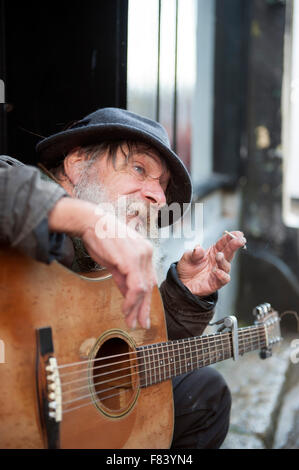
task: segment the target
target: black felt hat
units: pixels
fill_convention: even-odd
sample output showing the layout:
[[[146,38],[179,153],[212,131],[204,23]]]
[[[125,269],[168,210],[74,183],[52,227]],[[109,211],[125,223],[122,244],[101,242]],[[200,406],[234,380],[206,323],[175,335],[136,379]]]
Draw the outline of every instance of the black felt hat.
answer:
[[[174,213],[167,224],[168,216],[164,214],[162,209],[160,220],[160,226],[165,226],[178,220],[187,210],[191,201],[192,195],[192,185],[189,173],[181,160],[171,149],[167,133],[165,129],[158,123],[150,119],[122,109],[116,108],[102,108],[85,117],[71,126],[70,128],[44,139],[38,143],[36,149],[38,153],[40,161],[48,168],[52,168],[61,160],[73,149],[79,146],[84,146],[109,141],[131,140],[146,143],[152,146],[166,162],[171,173],[171,181],[170,186],[167,191],[167,201],[168,205],[174,202],[179,203],[181,207],[181,214]]]

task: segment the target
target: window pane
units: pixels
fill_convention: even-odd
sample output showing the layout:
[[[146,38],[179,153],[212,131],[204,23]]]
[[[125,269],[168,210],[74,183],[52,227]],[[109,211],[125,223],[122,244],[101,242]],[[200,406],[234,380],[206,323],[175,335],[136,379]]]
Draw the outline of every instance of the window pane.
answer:
[[[160,87],[159,92],[160,97],[159,102],[159,120],[166,129],[170,139],[171,144],[173,147],[173,139],[174,135],[173,131],[173,127],[175,83],[175,52],[176,30],[176,0],[161,0],[161,14],[160,37],[160,79],[159,83]]]
[[[299,185],[298,181],[299,177],[299,102],[299,6],[297,1],[293,2],[292,30],[286,32],[285,63],[284,92],[284,110],[283,131],[284,165],[284,181],[283,186],[284,218],[287,225],[295,227],[299,227]]]
[[[141,114],[156,120],[157,74],[158,76],[158,44],[159,0],[129,0],[128,21],[128,60],[127,83],[127,108],[131,111]]]
[[[176,150],[187,166],[190,169],[191,153],[192,125],[192,104],[196,79],[196,0],[179,0],[178,5],[178,40],[177,49],[177,118],[176,141]]]

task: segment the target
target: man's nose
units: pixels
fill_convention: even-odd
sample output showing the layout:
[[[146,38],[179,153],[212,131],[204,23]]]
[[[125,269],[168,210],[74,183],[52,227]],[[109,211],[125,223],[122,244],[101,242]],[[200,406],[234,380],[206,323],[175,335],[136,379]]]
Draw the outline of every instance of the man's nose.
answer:
[[[147,200],[147,202],[154,204],[157,204],[159,208],[165,205],[166,203],[166,197],[164,191],[161,186],[159,181],[153,180],[145,182],[144,183],[141,190],[142,197]]]

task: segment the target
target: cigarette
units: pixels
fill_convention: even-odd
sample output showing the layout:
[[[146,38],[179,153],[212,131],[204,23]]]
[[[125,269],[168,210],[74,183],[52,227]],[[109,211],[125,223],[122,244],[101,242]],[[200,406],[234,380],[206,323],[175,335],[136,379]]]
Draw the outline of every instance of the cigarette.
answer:
[[[224,233],[229,235],[230,237],[234,239],[238,239],[239,238],[230,232],[225,230]],[[241,248],[246,249],[247,249],[246,244]]]

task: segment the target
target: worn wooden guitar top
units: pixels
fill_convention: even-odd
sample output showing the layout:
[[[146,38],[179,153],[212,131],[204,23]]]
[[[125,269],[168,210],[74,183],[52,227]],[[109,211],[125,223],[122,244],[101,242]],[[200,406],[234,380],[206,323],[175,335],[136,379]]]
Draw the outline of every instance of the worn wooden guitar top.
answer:
[[[137,373],[138,353],[136,347],[167,340],[163,308],[158,288],[153,293],[151,311],[151,329],[128,330],[121,309],[123,298],[108,273],[104,271],[99,279],[89,278],[75,274],[56,262],[49,265],[42,264],[9,249],[0,249],[0,339],[5,347],[5,363],[0,363],[0,448],[43,448],[48,446],[42,407],[40,413],[41,394],[48,394],[47,385],[52,384],[55,397],[55,380],[45,379],[47,372],[42,369],[41,380],[37,379],[37,361],[40,368],[45,365],[40,361],[37,340],[37,331],[42,328],[51,327],[54,353],[58,367],[62,405],[59,425],[59,444],[61,448],[166,448],[170,446],[173,429],[173,408],[171,380],[166,380],[152,387],[146,387],[147,374]]]

